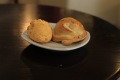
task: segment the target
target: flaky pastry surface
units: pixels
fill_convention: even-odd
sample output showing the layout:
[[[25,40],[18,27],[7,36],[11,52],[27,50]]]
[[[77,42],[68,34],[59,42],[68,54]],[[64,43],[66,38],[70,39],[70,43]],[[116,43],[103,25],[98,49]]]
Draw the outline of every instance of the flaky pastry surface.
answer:
[[[52,37],[53,41],[58,42],[60,41],[60,43],[61,41],[63,45],[69,45],[75,42],[76,42],[80,41],[86,38],[87,33],[85,29],[81,23],[75,19],[70,17],[66,17],[68,18],[64,18],[58,21],[53,31],[53,39]]]

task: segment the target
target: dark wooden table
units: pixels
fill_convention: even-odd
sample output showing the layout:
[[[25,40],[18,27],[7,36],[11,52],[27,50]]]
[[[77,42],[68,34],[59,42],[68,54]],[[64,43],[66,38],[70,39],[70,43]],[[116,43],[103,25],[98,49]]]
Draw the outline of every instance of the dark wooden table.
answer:
[[[101,19],[94,16],[90,15],[80,12],[68,9],[63,9],[55,7],[46,6],[26,5],[0,5],[0,80],[114,80],[120,75],[116,72],[119,72],[120,64],[120,30],[111,24]],[[64,52],[54,51],[48,50],[34,46],[30,44],[21,38],[21,33],[26,29],[29,24],[31,20],[40,18],[46,20],[50,22],[56,22],[60,19],[69,16],[81,21],[85,28],[90,32],[91,36],[90,42],[88,44],[81,48],[75,50],[69,51],[62,51]]]

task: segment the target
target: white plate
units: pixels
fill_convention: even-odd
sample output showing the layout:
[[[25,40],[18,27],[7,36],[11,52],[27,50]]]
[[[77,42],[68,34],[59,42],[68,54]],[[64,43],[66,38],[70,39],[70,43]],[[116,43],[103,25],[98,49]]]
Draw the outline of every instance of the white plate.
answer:
[[[28,42],[36,46],[47,49],[61,51],[66,51],[76,49],[82,47],[88,43],[90,39],[90,34],[87,30],[87,37],[82,41],[75,43],[72,44],[68,46],[65,46],[60,43],[55,42],[51,41],[47,43],[41,43],[43,44],[39,43],[38,43],[30,39],[27,35],[27,31],[28,30],[24,31],[21,35],[22,38]],[[50,24],[53,29],[56,24],[54,23],[50,23]]]

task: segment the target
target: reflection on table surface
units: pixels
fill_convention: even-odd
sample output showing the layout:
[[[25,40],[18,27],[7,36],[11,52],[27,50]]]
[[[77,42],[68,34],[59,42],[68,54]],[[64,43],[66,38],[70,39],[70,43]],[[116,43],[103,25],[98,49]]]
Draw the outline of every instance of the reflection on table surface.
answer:
[[[58,51],[60,52],[56,51],[52,51],[53,52],[51,53],[50,53],[51,51],[49,50],[44,49],[42,48],[36,47],[32,45],[29,46],[23,50],[21,57],[21,58],[25,63],[29,65],[29,64],[33,64],[30,62],[26,62],[30,60],[26,60],[29,59],[32,61],[36,62],[38,64],[45,66],[49,66],[53,67],[64,68],[73,66],[82,62],[83,60],[87,55],[87,50],[86,52],[85,48],[78,49],[69,51]]]

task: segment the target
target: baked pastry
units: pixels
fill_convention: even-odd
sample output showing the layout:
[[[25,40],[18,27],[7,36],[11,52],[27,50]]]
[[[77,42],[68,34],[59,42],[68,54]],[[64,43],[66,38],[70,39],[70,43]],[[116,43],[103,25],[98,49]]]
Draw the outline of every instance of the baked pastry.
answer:
[[[69,45],[75,42],[76,42],[80,41],[86,38],[87,33],[85,29],[81,23],[75,19],[70,17],[65,17],[67,18],[64,18],[58,21],[53,31],[53,39],[52,37],[53,41],[57,42],[61,41],[63,45]]]
[[[31,21],[31,22],[27,29],[27,33],[30,39],[34,40],[34,41],[42,43],[47,42],[49,42],[51,40],[52,36],[52,30],[48,22],[40,19],[36,20]]]

